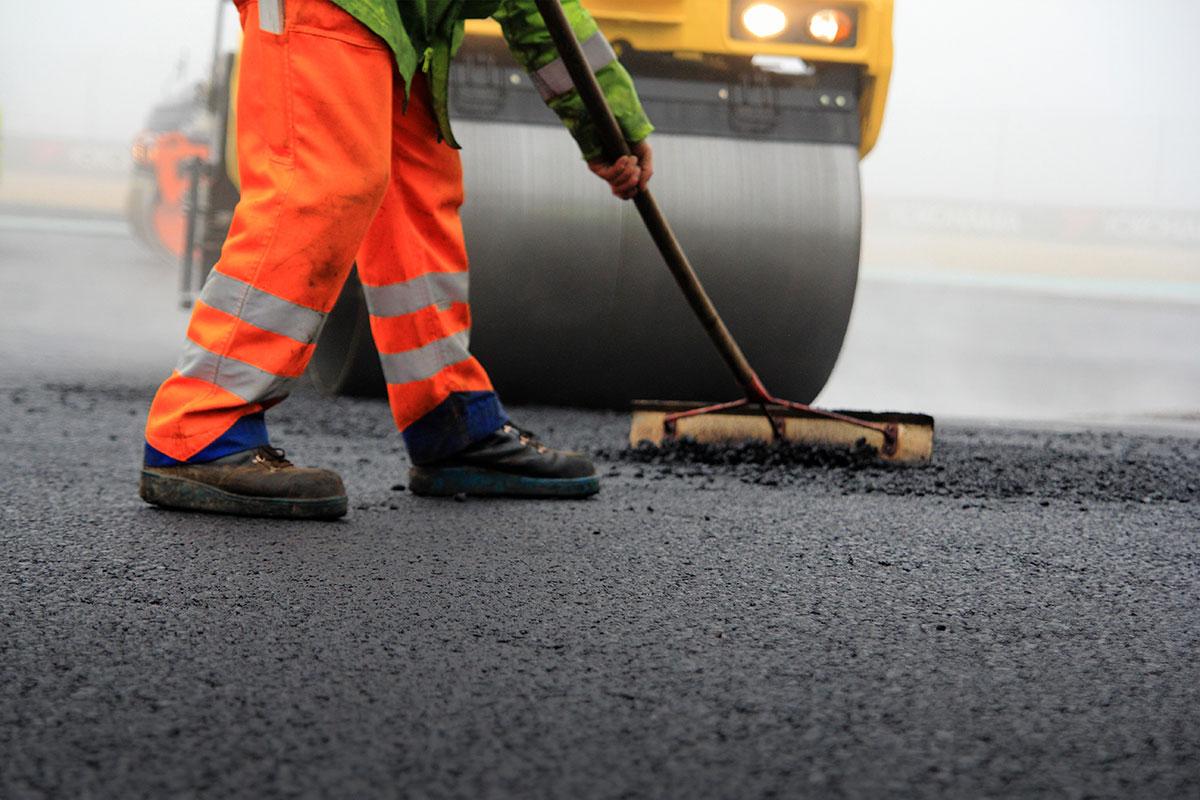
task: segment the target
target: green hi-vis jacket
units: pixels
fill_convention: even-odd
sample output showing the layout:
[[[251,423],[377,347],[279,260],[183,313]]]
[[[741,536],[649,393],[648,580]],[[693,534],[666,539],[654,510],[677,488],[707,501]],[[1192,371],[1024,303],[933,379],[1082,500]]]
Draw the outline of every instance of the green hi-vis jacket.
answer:
[[[443,139],[458,148],[450,127],[447,106],[450,61],[464,39],[464,20],[492,17],[500,23],[505,40],[517,61],[529,72],[535,72],[558,60],[557,52],[533,0],[333,0],[390,45],[406,88],[418,70],[428,72],[434,107]],[[638,142],[654,129],[643,110],[628,72],[615,60],[596,71],[597,78],[629,142]],[[547,100],[547,104],[558,114],[579,145],[586,159],[597,158],[601,153],[600,142],[577,92],[570,90]],[[579,41],[586,42],[598,32],[597,25],[578,0],[563,0],[563,7]]]

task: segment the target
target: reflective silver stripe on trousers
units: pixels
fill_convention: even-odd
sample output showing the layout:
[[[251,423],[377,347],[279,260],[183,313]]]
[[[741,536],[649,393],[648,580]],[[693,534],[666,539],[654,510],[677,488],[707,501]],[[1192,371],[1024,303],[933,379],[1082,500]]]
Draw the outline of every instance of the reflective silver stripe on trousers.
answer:
[[[181,375],[213,383],[249,403],[260,402],[285,396],[294,379],[276,375],[228,356],[220,356],[188,339],[176,368]]]
[[[204,285],[200,298],[205,304],[236,317],[256,327],[285,336],[305,344],[314,342],[321,329],[326,315],[313,309],[293,303],[256,288],[238,279],[213,271]]]
[[[442,272],[425,274],[407,281],[380,286],[362,285],[370,313],[377,317],[390,317],[406,315],[430,306],[445,308],[455,303],[465,303],[468,299],[469,277],[466,271],[449,273]]]
[[[284,6],[285,0],[259,0],[259,26],[262,31],[275,34],[282,34],[284,29],[285,13]]]
[[[428,379],[447,367],[469,359],[469,330],[465,330],[416,349],[397,353],[380,353],[380,357],[385,379],[388,384],[403,384]]]
[[[565,64],[560,58],[531,73],[530,78],[543,99],[547,101],[566,93],[575,88]],[[615,61],[617,57],[610,44],[601,32],[597,32],[582,44],[583,51],[591,68],[595,72]]]

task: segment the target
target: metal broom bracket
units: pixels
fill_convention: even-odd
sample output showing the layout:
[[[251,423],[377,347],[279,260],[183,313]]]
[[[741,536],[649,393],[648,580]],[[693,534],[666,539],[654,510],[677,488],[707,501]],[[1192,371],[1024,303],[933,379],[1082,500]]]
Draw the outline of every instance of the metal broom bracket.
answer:
[[[758,398],[746,398],[668,414],[663,418],[663,427],[666,438],[675,438],[678,430],[678,421],[756,404],[771,425],[776,442],[785,439],[784,421],[772,412],[771,405],[841,422],[880,433],[883,439],[879,452],[892,457],[899,451],[899,424],[874,422],[804,404],[769,396],[765,401]]]

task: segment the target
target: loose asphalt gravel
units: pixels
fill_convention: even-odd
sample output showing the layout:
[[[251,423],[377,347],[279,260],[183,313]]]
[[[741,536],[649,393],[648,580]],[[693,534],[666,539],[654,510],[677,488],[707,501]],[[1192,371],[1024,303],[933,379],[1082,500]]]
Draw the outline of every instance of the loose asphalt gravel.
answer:
[[[382,402],[297,395],[271,414],[273,436],[297,461],[341,470],[352,495],[350,517],[338,523],[288,523],[162,512],[135,497],[141,428],[151,384],[65,385],[9,378],[0,391],[0,798],[385,797],[1200,797],[1200,450],[1195,439],[942,426],[934,465],[900,470],[788,451],[688,449],[653,454],[624,448],[625,415],[540,408],[517,409],[516,417],[552,443],[598,451],[605,488],[595,499],[571,503],[422,500],[404,490],[406,459]]]

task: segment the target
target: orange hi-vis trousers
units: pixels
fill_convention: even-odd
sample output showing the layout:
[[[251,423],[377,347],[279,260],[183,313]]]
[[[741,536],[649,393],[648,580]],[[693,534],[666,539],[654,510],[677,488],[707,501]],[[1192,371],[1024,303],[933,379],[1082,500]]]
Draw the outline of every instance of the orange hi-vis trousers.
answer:
[[[459,153],[439,141],[428,88],[422,74],[413,80],[406,111],[403,87],[386,44],[329,0],[288,0],[280,34],[262,29],[256,0],[237,0],[244,31],[237,114],[241,194],[222,253],[193,310],[182,357],[153,400],[146,431],[147,462],[156,465],[210,460],[267,442],[261,412],[283,399],[304,371],[325,318],[333,306],[355,261],[362,279],[393,413],[415,460],[435,460],[488,435],[507,421],[486,373],[468,351],[470,325],[466,254],[459,212],[464,197]]]

